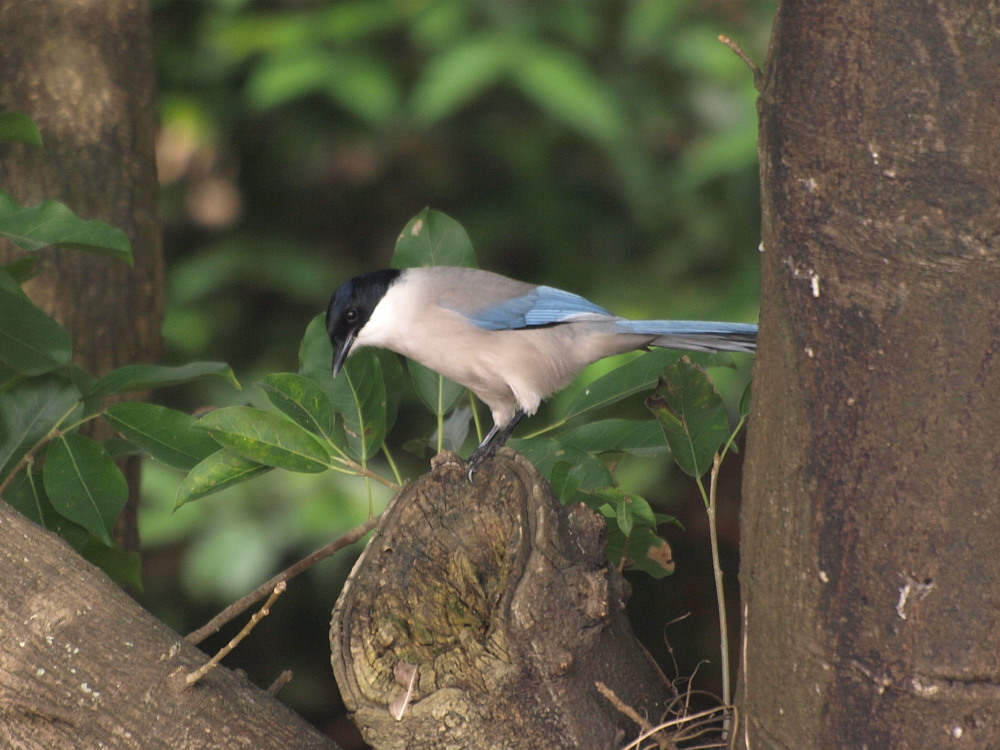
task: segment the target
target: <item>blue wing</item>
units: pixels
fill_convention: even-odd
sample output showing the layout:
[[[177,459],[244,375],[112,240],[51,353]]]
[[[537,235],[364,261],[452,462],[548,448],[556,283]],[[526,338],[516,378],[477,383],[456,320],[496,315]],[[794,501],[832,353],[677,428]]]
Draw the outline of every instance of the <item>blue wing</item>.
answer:
[[[472,311],[462,312],[466,317],[477,326],[485,330],[506,330],[549,325],[577,320],[586,320],[613,316],[608,311],[578,295],[547,286],[538,286],[526,294],[512,298]]]

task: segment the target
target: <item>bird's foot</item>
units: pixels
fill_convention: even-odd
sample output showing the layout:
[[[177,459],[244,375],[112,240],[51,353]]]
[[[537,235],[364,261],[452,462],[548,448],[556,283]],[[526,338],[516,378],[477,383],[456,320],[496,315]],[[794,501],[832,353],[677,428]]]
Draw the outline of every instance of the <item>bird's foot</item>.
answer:
[[[471,456],[469,460],[468,478],[471,483],[480,465],[495,455],[499,447],[503,446],[517,425],[525,415],[524,410],[518,410],[514,415],[502,428],[495,424]]]
[[[484,462],[494,457],[499,446],[496,443],[492,443],[480,445],[470,457],[468,461],[468,479],[471,484],[474,481],[474,477],[480,466]]]

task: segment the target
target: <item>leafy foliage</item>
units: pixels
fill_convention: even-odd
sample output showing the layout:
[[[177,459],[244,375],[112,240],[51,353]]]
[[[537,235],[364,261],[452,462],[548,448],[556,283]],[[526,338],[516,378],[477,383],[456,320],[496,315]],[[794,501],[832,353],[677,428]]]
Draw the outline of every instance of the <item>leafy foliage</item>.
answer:
[[[56,201],[45,201],[33,207],[21,207],[7,194],[0,191],[0,236],[10,240],[23,250],[37,250],[53,245],[79,248],[98,253],[110,255],[131,264],[132,258],[128,239],[124,232],[97,220],[83,220],[63,204]]]
[[[99,443],[79,434],[58,435],[49,445],[46,453],[43,475],[45,492],[56,511],[64,517],[80,525],[108,547],[113,546],[112,535],[116,519],[127,501],[128,491],[126,480],[106,451]]]
[[[210,375],[237,383],[230,368],[212,363],[194,363],[183,368],[125,367],[96,381],[69,363],[69,337],[64,329],[23,297],[6,291],[14,281],[0,269],[0,288],[30,314],[0,317],[0,334],[5,370],[0,386],[0,414],[4,415],[0,437],[0,494],[29,517],[63,536],[92,559],[114,564],[113,571],[123,580],[136,581],[138,558],[113,550],[112,534],[116,520],[127,499],[127,483],[106,445],[79,434],[79,428],[92,419],[103,418],[135,445],[130,450],[145,453],[173,466],[187,469],[218,448],[187,414],[156,405],[141,403],[119,403],[101,407],[101,399],[135,390],[185,382]]]
[[[675,459],[684,472],[695,478],[703,476],[711,467],[715,454],[722,448],[730,434],[728,415],[722,400],[702,370],[692,364],[688,358],[683,358],[678,362],[665,368],[659,383],[658,396],[648,398],[645,402],[659,421]]]
[[[275,410],[249,406],[221,407],[197,418],[162,405],[128,402],[99,406],[106,397],[211,378],[239,386],[229,366],[207,362],[172,367],[141,365],[124,366],[95,381],[71,370],[68,337],[62,327],[32,305],[8,276],[0,284],[4,303],[21,314],[5,317],[0,334],[8,342],[2,359],[11,372],[0,393],[7,428],[0,446],[0,488],[10,488],[41,522],[78,537],[80,529],[109,547],[115,521],[128,496],[125,481],[105,446],[76,433],[89,419],[104,418],[135,450],[188,473],[177,492],[177,507],[276,469],[306,473],[334,470],[394,484],[367,467],[378,454],[386,451],[385,440],[395,421],[402,372],[396,359],[363,349],[350,357],[336,381],[330,375],[331,350],[320,315],[308,327],[300,350],[301,372],[270,374],[257,384]],[[675,519],[655,514],[644,499],[615,487],[614,466],[623,454],[654,455],[670,452],[685,471],[699,477],[729,434],[727,411],[701,370],[685,359],[668,366],[674,353],[660,349],[639,357],[595,380],[561,409],[552,425],[511,443],[546,474],[563,503],[584,501],[604,514],[612,528],[608,547],[616,563],[630,564],[658,576],[670,573],[655,527]],[[406,226],[398,241],[398,266],[428,261],[475,264],[471,243],[461,226],[445,215],[425,209]],[[410,362],[409,374],[418,393],[438,419],[437,446],[440,451],[444,423],[466,435],[475,412],[463,406],[464,389]],[[661,395],[646,401],[661,423],[614,418],[575,423],[652,386],[659,380]],[[41,484],[33,480],[33,463],[45,453]]]
[[[0,112],[0,142],[24,143],[38,147],[42,147],[42,140],[40,132],[32,119],[23,113],[7,112]]]
[[[20,290],[10,276],[4,273],[0,275],[0,315],[5,323],[0,331],[0,361],[12,371],[25,376],[40,375],[68,364],[71,354],[71,344],[69,335],[60,325],[40,311]]]
[[[137,581],[138,558],[113,549],[113,526],[127,499],[127,483],[107,447],[79,433],[80,426],[101,416],[135,442],[135,449],[187,469],[206,452],[205,434],[192,428],[194,420],[186,414],[150,404],[122,403],[102,408],[101,401],[105,397],[212,376],[237,384],[229,366],[213,363],[195,363],[176,368],[137,365],[121,368],[97,380],[71,363],[72,348],[69,335],[62,326],[35,306],[19,288],[18,280],[4,269],[0,269],[0,422],[0,494],[38,523],[60,534],[95,561],[103,561],[120,580]],[[0,192],[0,236],[6,236],[30,252],[54,243],[107,255],[132,263],[128,240],[121,231],[98,222],[82,220],[63,205],[48,201],[33,209],[22,209]],[[25,134],[25,123],[4,118],[0,126]]]
[[[684,357],[675,364],[665,368],[655,396],[646,398],[646,405],[659,421],[680,467],[694,478],[702,497],[708,517],[720,635],[720,661],[723,704],[728,704],[731,696],[730,685],[728,630],[722,568],[720,558],[717,522],[717,478],[722,461],[733,446],[734,439],[746,421],[749,411],[750,387],[748,383],[739,404],[740,418],[735,428],[730,431],[726,409],[721,398],[704,371]],[[702,477],[711,471],[708,490],[704,485]]]
[[[393,257],[392,266],[400,269],[410,267],[432,265],[476,267],[477,263],[471,240],[463,227],[452,218],[440,212],[424,209],[408,222],[398,237]]]
[[[653,513],[646,501],[615,486],[614,467],[622,455],[665,455],[669,449],[683,469],[703,468],[729,435],[727,411],[701,370],[685,360],[671,366],[675,353],[660,349],[641,356],[595,380],[557,412],[555,423],[511,444],[548,476],[562,502],[585,502],[606,515],[612,530],[609,547],[617,563],[630,564],[660,577],[670,572],[663,540],[656,538],[656,526],[675,519]],[[335,380],[330,375],[331,351],[321,316],[308,326],[300,351],[301,372],[272,374],[258,384],[279,413],[241,405],[209,412],[195,424],[226,450],[204,457],[183,482],[176,503],[181,504],[252,477],[269,467],[307,473],[333,469],[392,484],[369,469],[370,461],[387,450],[385,440],[396,418],[389,394],[398,392],[398,363],[363,348],[348,359],[342,375]],[[446,215],[425,209],[409,222],[397,241],[396,267],[425,262],[475,264],[470,241],[461,226]],[[445,423],[464,436],[475,414],[464,406],[464,389],[413,363],[409,363],[410,378],[422,400],[437,418],[436,444],[440,451]],[[661,421],[606,419],[579,424],[579,418],[591,416],[659,383],[667,395],[649,401]],[[151,439],[152,428],[137,436],[130,424],[123,432],[152,453],[163,452],[162,440]],[[181,460],[192,460],[208,451],[203,445],[200,453],[191,450]],[[110,419],[122,425],[120,411],[111,410]]]

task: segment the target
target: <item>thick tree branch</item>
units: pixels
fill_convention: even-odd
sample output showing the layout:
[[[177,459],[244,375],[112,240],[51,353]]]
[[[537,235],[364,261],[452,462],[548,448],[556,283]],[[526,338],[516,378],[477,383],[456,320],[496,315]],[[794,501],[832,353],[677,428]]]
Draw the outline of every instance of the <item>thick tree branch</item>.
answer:
[[[182,750],[208,747],[301,748],[335,748],[294,713],[240,675],[220,666],[186,691],[172,676],[195,670],[209,658],[150,615],[57,537],[27,520],[0,501],[0,641],[0,746],[44,750],[99,747]]]

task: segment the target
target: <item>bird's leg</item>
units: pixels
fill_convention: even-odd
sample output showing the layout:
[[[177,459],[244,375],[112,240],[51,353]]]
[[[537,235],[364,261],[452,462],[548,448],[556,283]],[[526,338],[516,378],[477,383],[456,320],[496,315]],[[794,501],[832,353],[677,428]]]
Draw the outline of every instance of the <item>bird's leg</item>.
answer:
[[[498,448],[504,445],[518,424],[525,415],[524,410],[518,410],[507,424],[502,428],[495,424],[468,460],[469,467],[468,476],[471,483],[479,466],[486,460],[494,456]]]

